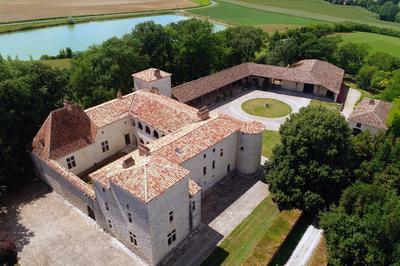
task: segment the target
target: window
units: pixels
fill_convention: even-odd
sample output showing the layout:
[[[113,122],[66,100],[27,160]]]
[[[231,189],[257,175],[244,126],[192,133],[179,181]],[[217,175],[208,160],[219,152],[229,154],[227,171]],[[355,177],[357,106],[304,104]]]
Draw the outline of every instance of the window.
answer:
[[[361,128],[361,123],[357,123],[356,126],[357,128]]]
[[[141,122],[138,122],[138,128],[142,130],[143,130],[143,126]]]
[[[207,171],[206,166],[204,166],[203,169],[203,175],[206,175]]]
[[[172,232],[167,235],[168,242],[168,246],[172,244],[172,243],[176,241],[176,231],[175,228]]]
[[[101,146],[102,150],[103,153],[107,151],[109,151],[109,146],[108,141],[103,141],[105,142],[101,142]]]
[[[214,147],[212,151],[215,152],[216,150]]]
[[[68,169],[70,169],[76,167],[76,163],[75,158],[76,157],[72,156],[68,158],[66,158],[66,160]]]
[[[112,228],[112,225],[111,220],[108,220],[109,229],[110,228]]]
[[[165,137],[164,133],[163,135],[162,133],[162,137]]]
[[[105,192],[105,188],[103,187],[102,186],[102,191]]]
[[[139,140],[140,144],[144,144],[144,142],[142,138],[139,138]]]
[[[108,204],[109,203],[105,202],[105,207],[108,212],[109,209]]]
[[[240,149],[241,150],[243,151],[244,149],[243,145]]]
[[[212,169],[215,169],[215,160],[213,160],[212,163]]]
[[[128,213],[128,219],[131,224],[132,222],[132,217],[131,213]]]
[[[204,153],[203,158],[206,158],[208,156],[205,154]]]
[[[173,215],[173,211],[170,211],[169,214],[169,221],[172,222],[174,218]]]
[[[230,171],[230,164],[228,164],[227,167],[227,173],[231,172]]]
[[[192,210],[195,210],[196,206],[195,205],[195,201],[193,201],[192,204]]]
[[[153,132],[153,136],[158,139],[159,137],[159,135],[157,131],[155,129]]]
[[[126,207],[129,211],[129,204],[126,204]]]
[[[224,156],[223,155],[223,149],[220,149],[220,157]]]
[[[134,244],[136,247],[137,245],[136,235],[131,232],[129,232],[130,238],[130,242]]]
[[[151,134],[150,128],[147,126],[145,128],[145,132],[149,134]]]

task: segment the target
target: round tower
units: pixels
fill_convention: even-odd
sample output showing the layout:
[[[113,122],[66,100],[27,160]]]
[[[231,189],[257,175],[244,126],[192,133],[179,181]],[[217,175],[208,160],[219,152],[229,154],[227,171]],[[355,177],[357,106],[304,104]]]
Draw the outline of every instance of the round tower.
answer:
[[[247,122],[245,126],[241,129],[239,139],[239,147],[237,159],[237,169],[240,173],[247,174],[252,174],[256,172],[260,169],[261,164],[262,144],[263,137],[264,125],[258,122]]]

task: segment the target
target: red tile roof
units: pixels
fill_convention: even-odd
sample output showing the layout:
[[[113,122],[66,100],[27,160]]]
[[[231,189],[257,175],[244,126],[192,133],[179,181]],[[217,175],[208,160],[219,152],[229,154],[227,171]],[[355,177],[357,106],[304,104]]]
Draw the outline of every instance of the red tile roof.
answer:
[[[154,68],[148,68],[150,69],[143,70],[143,71],[132,74],[133,77],[139,78],[145,81],[150,82],[160,79],[165,78],[171,76],[171,74],[161,70]]]
[[[355,123],[359,123],[381,129],[387,130],[387,125],[386,123],[387,117],[391,107],[390,103],[384,101],[371,99],[369,98],[364,98],[349,116],[348,120]]]
[[[344,74],[344,70],[326,62],[314,59],[312,60],[302,60],[288,67],[282,67],[251,63],[246,63],[229,68],[199,79],[177,86],[172,89],[172,93],[180,102],[187,102],[239,80],[249,76],[256,76],[268,78],[279,79],[297,82],[315,84],[320,85],[333,92],[339,94],[343,80]]]

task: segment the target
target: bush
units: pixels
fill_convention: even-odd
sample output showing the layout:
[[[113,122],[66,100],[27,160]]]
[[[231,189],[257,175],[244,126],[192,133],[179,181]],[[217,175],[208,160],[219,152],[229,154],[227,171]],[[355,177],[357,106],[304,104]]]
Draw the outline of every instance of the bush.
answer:
[[[76,22],[73,17],[71,17],[71,16],[67,18],[67,23],[68,25],[72,25],[76,23]]]

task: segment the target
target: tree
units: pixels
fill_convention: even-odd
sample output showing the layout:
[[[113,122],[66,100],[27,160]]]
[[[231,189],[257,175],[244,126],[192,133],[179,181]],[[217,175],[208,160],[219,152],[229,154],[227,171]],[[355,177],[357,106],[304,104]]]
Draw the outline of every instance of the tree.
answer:
[[[242,26],[236,27],[229,28],[222,32],[225,41],[228,48],[230,52],[228,56],[230,60],[229,59],[228,65],[234,65],[246,62],[251,62],[255,60],[256,53],[260,52],[265,45],[266,35],[263,30],[255,27],[247,26]]]
[[[8,234],[7,232],[0,232],[0,264],[3,265],[14,265],[18,262],[17,255],[17,248],[13,240]]]
[[[349,43],[345,43],[339,47],[336,53],[337,61],[337,65],[347,71],[345,72],[351,75],[356,75],[364,63],[364,59],[368,54],[367,47],[366,49],[365,45],[359,44]]]
[[[379,97],[387,101],[392,101],[395,99],[400,97],[400,69],[392,72],[392,76],[389,81],[387,87],[380,93]]]
[[[391,1],[387,1],[380,7],[379,11],[380,19],[390,21],[395,21],[396,17],[399,11],[399,6]]]
[[[377,67],[380,70],[387,72],[389,72],[397,69],[400,68],[400,59],[396,57],[390,55],[386,53],[380,52],[376,52],[374,53],[369,55],[366,59],[366,64]]]
[[[297,208],[312,213],[316,213],[320,210],[325,208],[339,197],[341,189],[345,188],[351,181],[351,163],[354,157],[351,142],[351,132],[345,119],[337,112],[321,107],[317,108],[309,107],[301,109],[299,113],[291,115],[289,119],[282,125],[280,131],[282,142],[274,151],[272,160],[267,166],[266,180],[270,185],[270,189],[276,202],[281,209],[288,209]]]
[[[378,68],[373,66],[368,65],[364,65],[358,72],[355,79],[357,84],[361,89],[370,90],[371,82],[374,75],[378,70]]]

